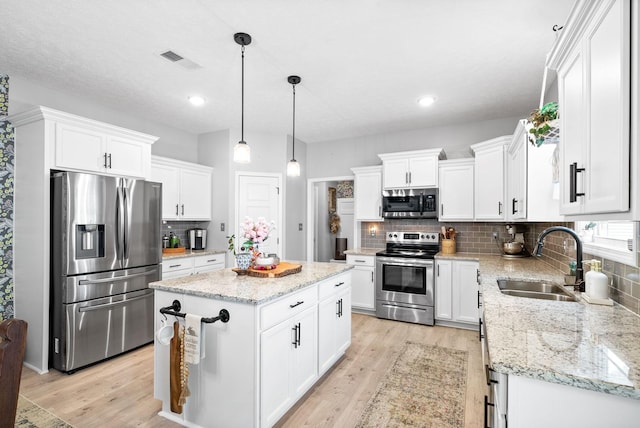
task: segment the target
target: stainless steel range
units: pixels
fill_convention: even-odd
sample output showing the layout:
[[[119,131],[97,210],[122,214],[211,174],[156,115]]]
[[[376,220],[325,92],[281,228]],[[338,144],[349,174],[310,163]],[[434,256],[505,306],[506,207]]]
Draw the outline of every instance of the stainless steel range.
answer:
[[[386,237],[386,250],[376,253],[376,317],[428,325],[434,325],[434,256],[439,250],[439,232],[421,232],[389,232]]]

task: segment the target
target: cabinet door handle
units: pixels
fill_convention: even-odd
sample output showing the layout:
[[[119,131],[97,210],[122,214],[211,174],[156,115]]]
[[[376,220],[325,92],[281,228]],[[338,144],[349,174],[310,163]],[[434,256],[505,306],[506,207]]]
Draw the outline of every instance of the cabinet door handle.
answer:
[[[105,152],[103,156],[104,157],[104,161],[103,164],[104,168],[105,168],[109,167],[107,165],[107,153]]]
[[[516,205],[518,201],[516,198],[513,198],[512,201],[512,214],[515,214],[519,211],[516,209]]]
[[[336,284],[335,283],[334,287],[339,287],[345,284],[343,283],[345,282],[340,282]]]
[[[179,214],[179,204],[176,204],[176,216],[180,215]]]
[[[336,302],[336,316],[339,317],[340,317],[340,302],[338,299]]]
[[[293,343],[295,349],[298,345],[298,325],[296,325],[291,329],[293,333],[292,345]]]
[[[498,204],[498,215],[502,215],[502,202],[499,201]]]
[[[442,202],[441,204],[441,208],[440,212],[441,210],[440,214],[442,217],[444,209],[443,207],[444,205]]]
[[[483,322],[481,318],[479,318],[479,341],[483,341],[481,340],[485,337],[482,334],[482,332]]]
[[[405,172],[405,184],[409,184],[409,173],[407,172]]]
[[[207,263],[215,262],[218,260],[216,259],[211,259],[207,260]]]
[[[477,283],[480,284],[480,272],[478,268],[477,271]]]
[[[298,322],[297,327],[297,346],[300,346],[301,344],[301,324],[302,323]]]
[[[411,184],[412,180],[412,174],[413,173],[409,172],[409,184]]]
[[[294,308],[304,303],[304,301],[298,301],[296,304],[290,305],[289,304],[290,308]]]
[[[342,297],[339,301],[340,307],[339,305],[340,309],[340,317],[344,316],[343,315],[343,300]]]
[[[184,204],[181,205],[182,214],[184,217]]]
[[[111,169],[112,167],[112,156],[110,152],[108,155],[108,168]]]
[[[583,196],[586,194],[577,192],[577,174],[585,171],[585,168],[577,168],[577,162],[573,162],[575,163],[570,164],[569,185],[569,202],[573,203],[577,201],[577,196]]]
[[[371,281],[373,284],[374,280],[374,273],[372,270],[371,275]]]
[[[477,293],[477,306],[479,309],[482,305],[481,300],[481,293],[479,290]]]
[[[437,268],[437,276],[439,277],[440,270],[440,266],[438,263]]]
[[[379,213],[378,217],[382,217],[382,207],[383,206],[379,205]]]
[[[489,403],[487,394],[484,397],[484,428],[493,428],[488,426],[488,408],[489,406],[493,407],[495,406],[494,403]]]
[[[169,268],[176,268],[182,266],[181,264],[176,264],[178,265],[170,265]]]
[[[355,260],[354,261],[354,262],[359,263],[364,263],[367,261],[363,260],[357,259]]]

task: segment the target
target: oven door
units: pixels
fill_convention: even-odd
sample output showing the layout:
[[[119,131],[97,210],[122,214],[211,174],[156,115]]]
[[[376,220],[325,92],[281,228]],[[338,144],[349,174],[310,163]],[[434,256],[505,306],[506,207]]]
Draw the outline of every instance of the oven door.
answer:
[[[419,259],[388,257],[377,256],[376,261],[376,297],[378,301],[413,304],[417,305],[434,306],[434,275],[433,268],[434,264],[432,259]]]

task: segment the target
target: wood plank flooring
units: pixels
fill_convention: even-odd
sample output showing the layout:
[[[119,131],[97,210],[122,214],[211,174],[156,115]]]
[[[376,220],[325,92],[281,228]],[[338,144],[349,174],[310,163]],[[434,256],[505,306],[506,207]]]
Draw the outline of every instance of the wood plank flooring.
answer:
[[[341,361],[310,390],[304,398],[279,421],[278,427],[353,427],[377,386],[406,341],[435,345],[468,351],[468,359],[465,428],[481,427],[483,420],[483,399],[486,389],[477,332],[443,327],[431,327],[379,319],[366,315],[352,314],[352,344]],[[20,393],[75,427],[99,427],[108,426],[131,427],[175,427],[179,426],[157,415],[162,405],[153,396],[153,346],[149,345],[127,354],[70,375],[63,374],[52,369],[48,374],[40,375],[24,367]]]

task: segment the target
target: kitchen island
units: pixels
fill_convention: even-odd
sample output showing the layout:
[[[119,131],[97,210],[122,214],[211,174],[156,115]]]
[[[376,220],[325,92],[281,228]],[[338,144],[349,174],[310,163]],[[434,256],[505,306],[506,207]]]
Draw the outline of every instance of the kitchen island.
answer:
[[[497,375],[492,386],[497,391],[489,402],[495,404],[495,412],[502,413],[491,426],[505,426],[507,418],[509,427],[548,426],[617,427],[635,426],[640,417],[640,317],[620,305],[604,306],[587,304],[581,297],[581,293],[574,292],[577,302],[553,301],[511,296],[501,293],[497,284],[498,278],[535,280],[564,284],[564,274],[537,258],[507,259],[497,256],[464,253],[437,257],[480,261],[480,317],[484,317],[482,336],[488,355],[487,365]]]
[[[238,275],[230,269],[151,283],[150,287],[155,289],[155,310],[156,330],[161,327],[165,317],[159,310],[172,304],[174,300],[180,301],[182,313],[190,313],[205,317],[217,317],[224,308],[229,314],[228,322],[202,323],[204,357],[199,364],[189,366],[188,386],[191,393],[180,413],[171,412],[169,379],[170,369],[169,347],[154,341],[154,396],[162,401],[162,416],[186,426],[265,427],[274,425],[344,353],[351,341],[350,293],[352,267],[344,264],[303,263],[301,272],[280,278],[260,278]],[[184,323],[184,319],[168,315],[168,321]]]

